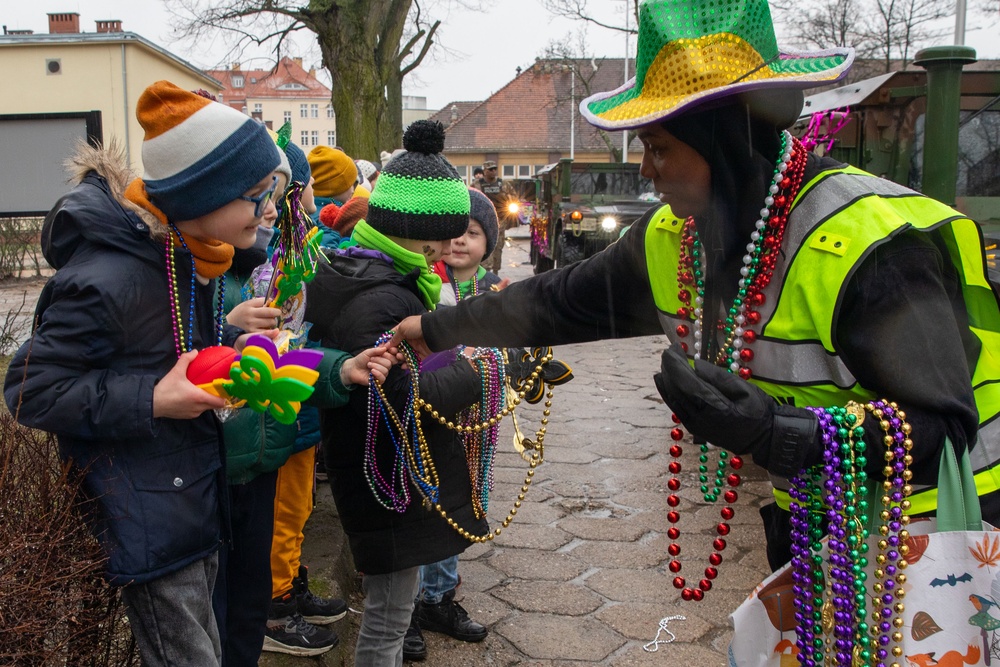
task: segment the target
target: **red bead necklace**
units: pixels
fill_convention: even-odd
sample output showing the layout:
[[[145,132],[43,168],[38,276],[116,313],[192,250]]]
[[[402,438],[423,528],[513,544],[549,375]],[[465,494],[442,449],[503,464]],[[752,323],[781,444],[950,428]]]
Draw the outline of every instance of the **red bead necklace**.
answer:
[[[754,356],[750,346],[756,341],[757,333],[752,327],[762,321],[759,309],[766,301],[764,291],[771,281],[779,257],[791,206],[801,186],[806,162],[806,151],[800,142],[784,131],[781,154],[776,162],[775,171],[743,260],[737,294],[725,317],[714,324],[724,340],[713,361],[746,380],[753,377],[749,365]],[[679,497],[682,448],[678,442],[685,436],[679,418],[671,415],[675,426],[669,435],[674,442],[669,451],[672,460],[667,468],[672,476],[668,482],[668,521],[671,525],[668,530],[670,562],[668,568],[674,575],[673,586],[681,591],[681,599],[700,601],[711,587],[723,559],[722,552],[727,546],[725,538],[731,531],[729,522],[734,516],[741,476],[736,472],[726,473],[727,465],[734,471],[742,468],[743,460],[720,449],[714,479],[710,482],[707,444],[700,445],[699,467],[701,490],[707,502],[716,502],[720,494],[726,503],[722,508],[707,566],[697,586],[689,586],[681,573],[679,530],[676,525],[680,520]],[[679,324],[675,330],[684,352],[690,351],[686,338],[694,336],[694,358],[701,358],[703,335],[705,329],[703,252],[693,217],[685,221],[680,247],[677,278],[681,306],[677,313],[682,318],[692,320],[693,325]]]

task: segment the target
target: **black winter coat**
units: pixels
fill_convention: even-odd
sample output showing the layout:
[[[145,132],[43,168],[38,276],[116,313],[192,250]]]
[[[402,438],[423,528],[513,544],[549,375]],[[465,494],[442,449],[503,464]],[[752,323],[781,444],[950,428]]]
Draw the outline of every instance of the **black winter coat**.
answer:
[[[415,487],[408,481],[412,501],[402,514],[383,508],[376,500],[363,472],[367,428],[369,391],[358,389],[344,408],[321,410],[321,429],[329,479],[341,520],[348,537],[357,570],[371,574],[381,574],[436,562],[462,552],[470,545],[434,509],[427,509]],[[356,354],[367,348],[405,317],[426,312],[417,292],[414,275],[401,275],[385,260],[334,256],[330,265],[322,265],[315,280],[309,284],[306,319],[314,324],[309,335],[326,346]],[[440,479],[440,504],[458,524],[473,534],[484,535],[488,529],[485,519],[477,520],[473,515],[469,474],[463,443],[455,431],[445,428],[425,413],[422,423]],[[420,396],[450,419],[461,410],[479,400],[480,384],[478,373],[462,359],[435,371],[420,373]],[[410,373],[395,365],[382,388],[398,415],[402,414],[410,383]],[[386,480],[391,477],[396,448],[383,427],[376,443],[376,461]]]
[[[193,420],[153,419],[153,386],[176,364],[163,242],[152,240],[148,224],[116,199],[106,177],[91,170],[73,190],[60,199],[45,219],[41,243],[45,258],[57,271],[41,292],[35,315],[37,326],[30,339],[16,353],[5,378],[4,395],[9,408],[23,425],[56,433],[62,456],[86,472],[83,489],[92,500],[89,521],[107,554],[106,577],[115,585],[154,580],[207,556],[219,547],[226,490],[219,423],[210,411]],[[197,286],[194,348],[214,345],[213,284]],[[191,273],[189,254],[177,252],[178,279],[185,322]],[[231,345],[239,330],[228,328],[225,343]]]

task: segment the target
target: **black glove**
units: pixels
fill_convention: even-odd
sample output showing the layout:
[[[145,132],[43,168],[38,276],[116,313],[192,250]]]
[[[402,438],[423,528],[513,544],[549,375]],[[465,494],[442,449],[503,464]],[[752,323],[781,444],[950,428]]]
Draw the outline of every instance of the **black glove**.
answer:
[[[695,436],[740,455],[750,454],[758,465],[779,476],[791,477],[804,468],[813,466],[822,460],[822,448],[818,431],[818,418],[808,410],[780,404],[756,386],[721,368],[702,360],[697,360],[693,369],[678,344],[662,353],[660,372],[653,377],[660,394],[688,430]]]

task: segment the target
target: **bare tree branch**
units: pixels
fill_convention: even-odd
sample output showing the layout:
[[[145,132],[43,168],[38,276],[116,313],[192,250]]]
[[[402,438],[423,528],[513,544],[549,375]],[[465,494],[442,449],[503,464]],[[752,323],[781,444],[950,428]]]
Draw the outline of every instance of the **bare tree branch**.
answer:
[[[638,17],[638,0],[625,0],[632,5],[633,20],[628,28],[623,25],[608,23],[597,18],[588,10],[588,0],[542,0],[542,6],[552,14],[565,18],[582,21],[603,28],[614,31],[633,34],[637,33]]]

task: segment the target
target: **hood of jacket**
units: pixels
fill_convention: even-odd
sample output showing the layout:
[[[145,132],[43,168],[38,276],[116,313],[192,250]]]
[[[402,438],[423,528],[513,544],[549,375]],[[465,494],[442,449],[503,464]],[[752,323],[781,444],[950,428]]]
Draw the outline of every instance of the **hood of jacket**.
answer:
[[[44,220],[41,238],[41,249],[46,260],[55,270],[65,266],[74,255],[93,245],[106,246],[146,258],[159,260],[159,255],[150,240],[165,238],[166,229],[150,214],[124,198],[125,188],[135,176],[130,170],[125,152],[115,141],[107,148],[95,148],[88,145],[81,145],[74,156],[68,159],[66,164],[71,174],[70,182],[76,186],[57,201]]]
[[[351,300],[366,292],[392,286],[402,287],[420,297],[417,286],[418,270],[407,274],[400,274],[393,266],[389,257],[376,252],[357,252],[350,248],[351,252],[339,251],[327,254],[330,263],[321,262],[315,278],[307,287],[307,302],[305,319],[313,324],[310,333],[310,340],[321,340],[329,329],[341,308]]]

